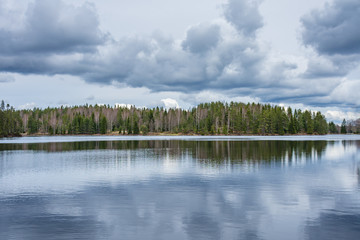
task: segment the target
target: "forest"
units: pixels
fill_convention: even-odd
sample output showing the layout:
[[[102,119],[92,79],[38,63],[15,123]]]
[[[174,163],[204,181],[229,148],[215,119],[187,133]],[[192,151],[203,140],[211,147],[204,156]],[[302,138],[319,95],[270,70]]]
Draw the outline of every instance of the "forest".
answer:
[[[31,110],[17,110],[2,100],[0,110],[0,137],[31,135],[59,135],[98,134],[145,135],[149,134],[220,135],[274,135],[343,133],[350,132],[345,120],[345,125],[337,126],[332,122],[328,123],[321,112],[313,112],[308,110],[292,109],[274,105],[254,103],[246,103],[233,102],[229,103],[219,102],[203,103],[187,110],[181,109],[167,109],[160,107],[153,108],[119,107],[111,107],[107,105],[88,105],[68,107],[64,106],[53,108],[49,107],[45,109],[35,108]],[[360,127],[355,125],[350,130],[354,132],[360,132]]]

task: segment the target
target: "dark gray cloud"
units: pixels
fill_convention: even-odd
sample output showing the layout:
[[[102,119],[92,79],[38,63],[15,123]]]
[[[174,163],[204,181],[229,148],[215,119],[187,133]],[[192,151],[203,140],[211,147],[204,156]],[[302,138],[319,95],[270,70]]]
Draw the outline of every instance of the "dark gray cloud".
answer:
[[[302,33],[303,40],[305,44],[313,47],[321,54],[325,54],[329,55],[340,54],[348,55],[360,53],[360,30],[359,26],[360,18],[360,1],[356,0],[336,0],[331,4],[327,4],[322,10],[315,10],[302,18],[302,23],[304,27],[304,31]]]
[[[0,53],[3,55],[10,55],[29,54],[34,55],[43,54],[66,53],[95,51],[97,45],[104,43],[106,36],[99,29],[99,24],[97,15],[93,6],[88,3],[78,7],[64,4],[61,0],[47,1],[36,0],[35,2],[30,3],[26,12],[23,26],[19,26],[15,29],[0,29]]]
[[[254,86],[263,80],[260,74],[265,58],[265,53],[259,50],[257,45],[245,38],[240,38],[236,40],[223,40],[212,46],[212,50],[200,53],[192,47],[198,45],[198,39],[194,39],[195,43],[191,42],[189,38],[186,39],[186,44],[191,47],[195,53],[178,47],[173,40],[167,41],[157,37],[130,37],[102,46],[102,49],[94,53],[85,53],[80,56],[75,56],[65,54],[38,56],[29,55],[21,56],[0,56],[0,70],[25,74],[45,74],[49,75],[60,74],[68,74],[82,77],[89,82],[104,84],[110,84],[114,81],[134,87],[147,87],[153,91],[181,91],[186,92],[207,89],[224,89]]]
[[[38,0],[28,6],[24,19],[24,27],[17,29],[1,29],[0,66],[0,71],[14,73],[47,75],[66,74],[80,77],[91,83],[104,84],[118,83],[133,87],[146,87],[153,91],[168,91],[197,92],[208,89],[223,91],[237,89],[237,93],[249,92],[250,88],[266,87],[281,81],[286,76],[282,73],[288,69],[288,64],[274,64],[273,69],[265,70],[269,67],[267,53],[261,50],[258,44],[254,39],[256,30],[262,26],[262,19],[258,10],[259,1],[237,1],[231,0],[224,7],[226,21],[219,21],[215,23],[204,23],[192,26],[188,29],[185,39],[179,41],[156,34],[148,37],[140,36],[125,37],[118,40],[105,41],[110,38],[99,30],[99,22],[93,6],[87,4],[76,7],[67,5],[60,0],[51,3]]]
[[[237,30],[245,35],[249,36],[253,36],[259,28],[263,27],[263,20],[260,14],[258,9],[260,1],[256,0],[229,0],[227,4],[224,5],[224,15],[227,20],[234,25]]]
[[[340,77],[344,76],[348,73],[348,69],[339,67],[332,64],[330,66],[328,65],[322,65],[321,63],[310,61],[308,65],[308,69],[307,70],[304,74],[303,76],[306,78],[315,78],[334,77]]]
[[[307,15],[302,17],[301,21],[303,26],[302,39],[305,45],[314,48],[319,56],[310,60],[308,64],[308,68],[303,77],[308,78],[337,77],[341,77],[346,75],[359,64],[360,56],[360,29],[358,25],[360,21],[360,2],[356,0],[347,0],[345,1],[335,0],[332,4],[327,4],[321,9],[314,10]]]
[[[15,56],[17,55],[9,56],[1,56],[0,54],[0,67],[1,71],[8,72],[24,74],[45,74],[50,75],[55,74],[57,73],[52,66],[52,64],[47,60],[50,60],[49,57],[41,56],[43,57],[38,57],[31,55],[27,55],[23,56],[21,55]]]
[[[217,45],[221,37],[220,34],[220,27],[217,25],[201,25],[197,26],[194,26],[190,28],[187,32],[186,38],[183,42],[182,44],[183,48],[188,50],[192,52],[193,53],[203,53],[209,50]]]
[[[137,38],[121,39],[119,42],[111,46],[112,52],[108,55],[99,54],[92,58],[84,58],[83,66],[96,66],[96,71],[89,69],[80,73],[87,81],[94,82],[108,82],[115,81],[124,83],[130,86],[137,87],[145,86],[154,91],[163,91],[172,90],[188,92],[189,91],[198,91],[204,89],[225,89],[237,87],[253,86],[261,81],[259,74],[265,55],[259,50],[257,45],[246,39],[241,39],[238,41],[221,41],[216,45],[212,45],[212,51],[207,51],[210,45],[200,48],[198,39],[188,38],[185,41],[190,51],[181,49],[175,46],[173,41],[169,46],[154,38]]]

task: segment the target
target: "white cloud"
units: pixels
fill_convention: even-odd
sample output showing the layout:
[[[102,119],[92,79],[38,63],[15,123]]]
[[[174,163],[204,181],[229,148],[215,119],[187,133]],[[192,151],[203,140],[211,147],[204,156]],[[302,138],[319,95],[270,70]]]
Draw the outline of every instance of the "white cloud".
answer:
[[[161,100],[164,104],[166,109],[170,109],[171,108],[175,109],[176,108],[180,108],[178,103],[175,99],[169,98],[165,98],[167,99],[161,99]]]
[[[246,103],[251,102],[260,102],[260,99],[255,97],[245,96],[230,96],[214,91],[205,90],[200,92],[201,93],[185,94],[181,95],[181,99],[186,102],[191,103],[192,106],[194,106],[201,103],[210,102],[215,102],[217,101],[226,102],[230,103],[231,101],[236,102],[242,102]]]
[[[22,109],[26,110],[30,109],[30,110],[34,108],[35,106],[36,108],[36,104],[33,102],[29,103],[27,103],[19,106],[18,109]]]
[[[324,114],[328,121],[333,121],[339,124],[343,119],[350,120],[350,121],[355,120],[360,118],[360,113],[358,112],[353,112],[349,111],[347,112],[343,111],[329,110],[324,113]]]
[[[343,78],[340,84],[332,91],[330,96],[333,100],[338,102],[338,103],[346,105],[350,105],[352,104],[358,106],[360,106],[360,99],[359,95],[360,87],[360,80],[353,80],[345,78]]]

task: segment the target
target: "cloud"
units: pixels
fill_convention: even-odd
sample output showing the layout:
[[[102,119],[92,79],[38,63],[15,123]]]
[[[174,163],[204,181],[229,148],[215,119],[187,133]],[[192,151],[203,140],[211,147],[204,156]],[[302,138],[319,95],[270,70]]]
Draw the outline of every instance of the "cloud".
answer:
[[[194,26],[190,28],[187,32],[186,37],[182,44],[183,48],[188,50],[192,52],[193,53],[202,53],[206,52],[217,45],[221,37],[220,34],[220,28],[219,26],[214,24],[213,25],[209,25],[201,24],[203,25]]]
[[[333,121],[339,124],[341,123],[343,119],[350,120],[355,120],[360,118],[360,113],[356,112],[347,111],[349,112],[347,112],[339,110],[329,110],[325,112],[324,113],[324,114],[328,121]]]
[[[95,96],[93,95],[89,95],[91,96],[86,97],[86,100],[90,101],[95,100]]]
[[[84,52],[95,51],[97,46],[105,42],[106,35],[99,30],[99,22],[94,8],[91,4],[87,4],[77,7],[71,5],[67,5],[60,0],[48,1],[37,0],[29,4],[24,19],[24,23],[20,26],[0,29],[0,54],[9,56],[21,54],[34,54],[38,55],[45,54],[54,54]]]
[[[307,78],[336,77],[342,77],[346,75],[359,64],[360,58],[360,31],[358,25],[360,21],[360,2],[355,0],[348,0],[344,1],[336,0],[332,3],[328,3],[321,9],[314,10],[301,18],[302,26],[302,38],[304,45],[317,51],[309,59],[308,68],[303,77]]]
[[[61,100],[56,103],[61,106],[65,106],[70,107],[71,106],[68,101],[64,100]]]
[[[0,71],[0,83],[4,83],[13,82],[15,81],[15,78],[12,76],[5,73],[1,73]]]
[[[237,30],[241,33],[247,36],[254,36],[257,30],[263,26],[263,20],[258,8],[259,8],[260,0],[229,0],[227,4],[224,4],[224,16],[230,23],[234,25]]]
[[[206,89],[218,89],[241,88],[253,86],[266,82],[261,73],[265,65],[266,53],[261,51],[257,43],[253,41],[253,37],[239,34],[239,19],[229,8],[243,8],[257,12],[257,3],[249,1],[243,1],[240,5],[231,0],[226,8],[229,15],[229,21],[222,20],[194,25],[188,29],[185,39],[180,41],[154,34],[153,36],[129,36],[118,40],[106,41],[103,33],[99,30],[97,17],[95,11],[91,5],[87,4],[76,7],[65,4],[59,0],[52,4],[41,1],[36,1],[29,6],[25,18],[26,28],[20,31],[2,30],[5,34],[1,35],[2,48],[0,50],[0,71],[14,72],[24,74],[34,74],[47,75],[66,74],[80,77],[91,83],[106,84],[120,83],[132,87],[145,87],[155,91],[169,91],[194,92]],[[250,18],[257,23],[256,18],[261,16],[256,14]],[[254,24],[250,25],[259,27],[259,24]],[[245,33],[251,29],[244,29]]]
[[[165,106],[166,109],[170,109],[171,108],[175,109],[176,108],[180,108],[179,104],[178,103],[175,99],[169,98],[165,98],[167,99],[161,99],[161,100]]]
[[[314,55],[309,57],[307,65],[307,69],[306,71],[302,76],[306,78],[313,78],[336,77],[342,77],[346,75],[353,66],[355,62],[349,61],[346,57],[346,59],[339,57],[334,57],[328,58],[330,57]]]
[[[360,105],[360,100],[359,95],[357,90],[360,89],[360,79],[358,80],[350,80],[346,78],[344,78],[338,86],[332,91],[330,95],[331,99],[332,99],[340,104],[356,106],[359,107]]]
[[[320,10],[315,10],[301,19],[304,29],[302,33],[302,37],[305,44],[313,47],[321,54],[332,55],[336,54],[345,55],[360,54],[360,30],[359,26],[360,18],[360,2],[357,0],[336,0],[331,4],[326,4],[324,8]]]
[[[215,24],[197,25],[190,28],[185,39],[179,43],[178,41],[157,36],[148,37],[142,36],[127,37],[101,47],[96,54],[86,55],[80,60],[75,59],[74,63],[64,61],[62,67],[58,68],[56,63],[50,66],[52,68],[66,70],[76,75],[83,77],[86,81],[105,84],[122,83],[132,87],[146,87],[154,91],[171,91],[194,92],[206,89],[219,89],[240,88],[252,86],[266,82],[261,73],[265,66],[266,55],[252,39],[238,35],[231,25],[225,21],[219,21]],[[200,39],[214,35],[214,40],[210,40],[204,46],[200,46]],[[277,70],[276,75],[277,81],[279,74]],[[269,80],[273,76],[266,76]],[[221,40],[218,38],[221,31]]]
[[[19,106],[18,109],[22,109],[27,110],[28,109],[32,109],[37,106],[36,105],[34,102],[30,102],[32,103],[27,103]]]
[[[262,26],[262,19],[258,11],[259,1],[236,1],[230,0],[228,4],[224,5],[225,18],[198,24],[189,27],[184,39],[173,39],[157,33],[151,36],[132,36],[124,37],[118,40],[105,41],[105,35],[99,30],[97,17],[94,8],[88,4],[75,7],[56,0],[55,6],[40,1],[36,1],[28,7],[24,20],[28,30],[14,31],[8,31],[2,37],[2,41],[7,43],[9,47],[0,51],[0,71],[13,72],[23,74],[33,74],[48,75],[65,74],[80,77],[90,83],[109,85],[113,84],[117,85],[135,87],[145,87],[154,92],[165,91],[177,91],[187,93],[194,93],[206,90],[232,91],[236,94],[252,94],[256,88],[281,84],[286,77],[286,71],[294,67],[290,64],[280,61],[270,62],[267,54],[254,39],[256,30]],[[64,19],[68,16],[73,20],[79,18],[73,25],[69,25]],[[25,38],[29,38],[28,42],[21,42]],[[57,36],[62,29],[62,36]],[[22,36],[17,41],[15,36]],[[241,21],[246,21],[243,27]],[[246,14],[251,13],[251,17]]]
[[[255,97],[244,96],[240,96],[236,94],[229,93],[225,94],[220,93],[213,90],[205,90],[198,93],[188,94],[184,94],[180,96],[181,99],[192,104],[192,106],[195,106],[201,103],[208,102],[214,102],[218,101],[223,102],[228,102],[228,103],[232,101],[235,102],[259,102],[260,100],[259,98]]]
[[[23,14],[14,13],[21,21],[8,25],[0,24],[0,72],[54,76],[63,75],[80,78],[89,83],[111,86],[149,89],[152,93],[177,92],[184,95],[181,101],[195,103],[207,99],[233,99],[275,102],[303,103],[309,105],[321,106],[327,104],[355,106],[359,104],[352,95],[339,97],[342,88],[338,88],[341,83],[341,76],[345,76],[357,63],[358,55],[340,51],[334,55],[326,52],[322,46],[326,46],[325,42],[311,31],[312,23],[321,25],[331,11],[340,12],[345,10],[340,7],[338,11],[333,10],[334,6],[356,4],[350,1],[343,3],[337,1],[321,10],[315,11],[303,18],[303,40],[312,53],[304,60],[283,56],[276,56],[270,48],[258,39],[257,32],[265,24],[258,8],[262,1],[252,0],[230,0],[222,7],[223,13],[222,18],[189,26],[182,39],[174,39],[157,32],[151,35],[132,35],[116,39],[100,30],[98,17],[94,6],[88,3],[76,6],[67,4],[60,0],[52,2],[36,0],[29,4]],[[6,16],[13,20],[17,17]]]

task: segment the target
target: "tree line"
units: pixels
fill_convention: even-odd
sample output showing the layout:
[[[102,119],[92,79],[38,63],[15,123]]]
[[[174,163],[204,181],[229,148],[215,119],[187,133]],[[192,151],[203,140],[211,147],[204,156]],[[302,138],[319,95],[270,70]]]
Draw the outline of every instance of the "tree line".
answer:
[[[13,107],[8,104],[6,104],[2,99],[0,106],[0,137],[9,136],[20,136],[25,130],[22,119],[20,115],[20,111],[16,111]]]
[[[267,104],[245,103],[234,102],[228,103],[219,102],[203,103],[190,109],[167,109],[160,107],[153,108],[119,107],[111,107],[107,105],[88,105],[68,107],[48,108],[44,109],[36,108],[29,110],[17,110],[2,101],[0,112],[0,136],[17,136],[21,134],[47,134],[51,135],[102,134],[114,133],[119,134],[157,134],[161,133],[180,134],[223,135],[240,135],[247,134],[270,135],[299,134],[316,134],[339,133],[340,127],[331,122],[329,124],[320,112],[305,111]]]

